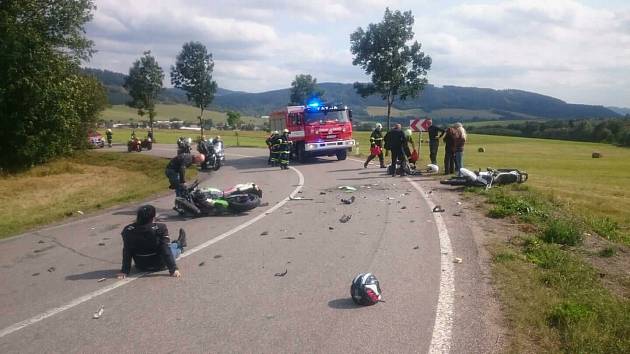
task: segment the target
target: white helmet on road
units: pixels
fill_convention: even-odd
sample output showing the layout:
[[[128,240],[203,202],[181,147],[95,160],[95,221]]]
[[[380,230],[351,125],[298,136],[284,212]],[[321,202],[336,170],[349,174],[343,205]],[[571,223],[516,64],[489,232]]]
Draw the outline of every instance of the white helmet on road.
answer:
[[[427,170],[428,172],[437,173],[439,172],[439,166],[438,166],[435,164],[428,164],[427,166]]]

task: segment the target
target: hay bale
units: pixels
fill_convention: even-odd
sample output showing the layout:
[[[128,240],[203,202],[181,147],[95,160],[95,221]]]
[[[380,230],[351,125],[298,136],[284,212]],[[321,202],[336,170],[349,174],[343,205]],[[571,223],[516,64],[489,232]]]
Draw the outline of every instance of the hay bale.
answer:
[[[481,147],[479,147],[478,150],[478,152],[482,153],[485,152],[485,148]]]
[[[601,158],[604,156],[599,152],[592,152],[592,158]]]

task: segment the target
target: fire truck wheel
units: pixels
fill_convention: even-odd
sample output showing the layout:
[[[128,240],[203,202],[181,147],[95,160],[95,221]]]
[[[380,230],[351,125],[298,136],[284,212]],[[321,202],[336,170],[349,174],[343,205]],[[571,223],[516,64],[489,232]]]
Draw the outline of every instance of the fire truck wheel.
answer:
[[[306,158],[305,148],[303,143],[301,143],[297,145],[296,154],[297,155],[296,158],[298,162],[303,163],[305,162]]]
[[[341,150],[336,152],[337,159],[341,161],[341,160],[345,160],[347,157],[347,151],[345,150]]]

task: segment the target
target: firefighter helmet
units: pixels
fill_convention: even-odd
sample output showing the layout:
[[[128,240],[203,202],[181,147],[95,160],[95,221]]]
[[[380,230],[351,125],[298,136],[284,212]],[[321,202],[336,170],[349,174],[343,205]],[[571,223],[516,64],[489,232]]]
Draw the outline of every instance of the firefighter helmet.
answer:
[[[375,127],[377,130],[381,130],[382,129],[382,125],[381,123],[377,123]]]
[[[411,129],[405,129],[404,132],[405,137],[411,137],[412,133]]]
[[[290,131],[289,130],[285,128],[283,131],[283,133],[290,133]]]
[[[375,304],[381,300],[381,291],[378,279],[372,273],[359,273],[354,279],[351,286],[351,296],[353,301],[357,304],[367,306]]]

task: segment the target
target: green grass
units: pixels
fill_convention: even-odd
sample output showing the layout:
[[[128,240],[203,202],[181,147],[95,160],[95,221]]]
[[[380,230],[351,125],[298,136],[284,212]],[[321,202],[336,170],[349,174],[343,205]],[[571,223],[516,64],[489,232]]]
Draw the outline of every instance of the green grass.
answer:
[[[100,209],[145,198],[158,192],[168,190],[168,181],[164,175],[164,169],[169,160],[138,154],[126,154],[90,151],[54,161],[32,168],[29,172],[0,176],[0,216],[0,239],[72,216]],[[197,170],[191,169],[188,173],[194,176]]]
[[[553,201],[542,194],[525,188],[506,186],[478,192],[485,195],[494,208],[500,207],[507,211],[504,216],[514,217],[518,222],[533,223],[530,236],[513,238],[508,242],[498,242],[492,247],[493,271],[511,333],[508,352],[619,353],[630,353],[630,300],[614,294],[602,284],[597,271],[583,258],[580,246],[584,233],[582,228],[587,224],[567,211],[558,201]],[[601,257],[613,257],[617,251],[613,245],[598,252]]]
[[[157,115],[155,120],[169,120],[173,118],[194,123],[198,122],[198,117],[201,111],[197,108],[189,105],[177,104],[157,104],[156,109]],[[113,105],[105,110],[100,117],[107,121],[111,120],[125,122],[140,120],[136,110],[125,105]],[[226,113],[214,111],[204,111],[204,119],[212,119],[214,124],[222,122],[226,122]],[[259,125],[266,121],[262,119],[249,116],[242,116],[243,123],[251,123]],[[148,116],[145,115],[142,120],[148,120]]]

